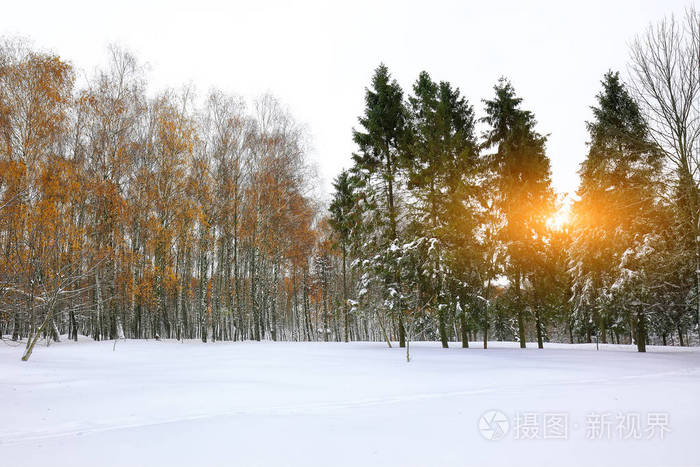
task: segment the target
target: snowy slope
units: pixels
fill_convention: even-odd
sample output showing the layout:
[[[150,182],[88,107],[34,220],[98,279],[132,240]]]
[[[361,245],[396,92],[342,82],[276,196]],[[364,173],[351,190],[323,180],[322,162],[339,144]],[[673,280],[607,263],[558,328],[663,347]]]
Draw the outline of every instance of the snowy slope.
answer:
[[[559,345],[521,350],[513,343],[492,343],[490,349],[442,349],[435,343],[412,344],[413,362],[406,364],[404,349],[390,349],[381,343],[226,343],[121,341],[113,352],[111,342],[83,342],[38,347],[28,363],[19,361],[22,348],[0,343],[0,459],[4,465],[132,465],[515,465],[700,465],[700,349],[652,346],[648,354],[638,354],[629,346]],[[480,416],[491,409],[501,411],[508,419],[508,431],[502,440],[486,440],[490,433],[479,431]],[[544,439],[544,416],[565,414],[568,430],[564,439]],[[618,415],[640,417],[642,439],[623,439],[615,421]],[[649,414],[663,414],[669,432],[646,432]],[[604,413],[611,433],[591,439],[594,425]],[[537,422],[536,439],[521,439],[533,415]]]

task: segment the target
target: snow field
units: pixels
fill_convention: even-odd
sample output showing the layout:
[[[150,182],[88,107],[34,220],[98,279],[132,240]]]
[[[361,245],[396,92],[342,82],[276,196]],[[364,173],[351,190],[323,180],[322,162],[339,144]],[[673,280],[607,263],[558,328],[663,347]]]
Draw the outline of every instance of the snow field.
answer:
[[[438,343],[411,343],[412,362],[405,362],[405,350],[380,343],[325,343],[124,341],[94,342],[87,340],[38,346],[29,362],[20,362],[23,345],[0,344],[0,408],[4,421],[0,428],[0,457],[5,465],[79,466],[84,465],[381,465],[587,465],[700,465],[700,348],[650,347],[647,354],[638,354],[632,346],[602,345],[598,352],[593,345],[547,344],[544,350],[518,348],[516,343],[491,342],[487,351],[474,342],[471,349],[441,349]],[[482,415],[495,409],[506,416],[509,425],[503,439],[493,440],[479,426]],[[567,437],[545,436],[544,417],[566,416]],[[625,439],[617,419],[623,416],[641,419],[640,439]],[[650,415],[667,417],[664,433],[647,431]],[[606,420],[597,436],[591,436],[596,421]],[[526,421],[535,422],[526,433]]]

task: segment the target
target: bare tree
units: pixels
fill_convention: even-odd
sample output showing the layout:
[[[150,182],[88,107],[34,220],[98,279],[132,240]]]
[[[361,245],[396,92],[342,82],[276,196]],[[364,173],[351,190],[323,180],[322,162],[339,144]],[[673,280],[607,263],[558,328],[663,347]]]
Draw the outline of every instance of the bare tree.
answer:
[[[700,323],[700,15],[693,6],[686,10],[684,18],[679,21],[673,15],[648,28],[644,34],[636,38],[632,44],[630,72],[632,86],[640,105],[646,114],[653,139],[666,156],[667,166],[673,173],[678,195],[683,201],[685,223],[695,242],[697,301],[697,314]]]

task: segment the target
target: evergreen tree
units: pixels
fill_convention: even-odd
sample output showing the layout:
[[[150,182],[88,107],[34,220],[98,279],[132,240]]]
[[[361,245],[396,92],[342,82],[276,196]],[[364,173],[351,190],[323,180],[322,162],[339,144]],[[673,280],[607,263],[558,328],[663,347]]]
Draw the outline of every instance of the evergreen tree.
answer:
[[[550,164],[545,152],[546,137],[535,131],[536,121],[532,112],[520,108],[522,99],[517,97],[511,84],[502,77],[495,87],[495,98],[484,101],[486,114],[482,120],[491,127],[485,134],[484,148],[495,148],[495,152],[487,156],[487,162],[494,175],[497,191],[494,195],[496,205],[503,215],[504,225],[501,231],[501,238],[505,244],[508,257],[506,269],[512,291],[513,302],[518,322],[518,331],[521,348],[526,347],[525,304],[522,294],[523,281],[530,271],[533,256],[537,251],[537,239],[541,238],[545,229],[545,223],[553,208],[553,194],[550,184]]]
[[[547,324],[552,321],[558,321],[568,327],[569,321],[570,277],[568,271],[568,249],[571,243],[568,226],[562,226],[550,225],[544,235],[533,240],[537,245],[528,279],[529,284],[528,303],[534,315],[538,348],[543,348],[543,343],[547,336]]]
[[[402,317],[401,290],[400,277],[393,253],[400,243],[399,237],[398,214],[399,209],[397,189],[400,182],[400,168],[401,150],[406,138],[407,113],[403,100],[403,91],[396,81],[392,80],[387,67],[381,64],[375,71],[372,81],[372,88],[366,90],[364,115],[358,119],[363,131],[353,130],[353,138],[359,149],[358,153],[353,156],[356,172],[360,177],[365,188],[370,189],[368,185],[379,182],[382,199],[374,197],[365,207],[374,210],[373,219],[380,232],[374,243],[375,252],[384,259],[376,263],[370,270],[380,275],[385,284],[384,302],[390,315],[397,319],[399,339],[401,348],[405,345],[405,331]]]
[[[439,332],[443,347],[448,347],[447,324],[447,313],[456,311],[457,295],[466,273],[471,271],[469,258],[474,249],[467,248],[473,245],[474,216],[469,203],[474,193],[470,192],[476,172],[478,151],[474,131],[474,116],[472,106],[447,82],[435,83],[424,70],[413,87],[413,96],[409,97],[410,121],[410,139],[403,160],[408,172],[408,187],[414,200],[413,209],[417,227],[414,232],[416,236],[431,241],[431,250],[437,250],[428,275],[431,279],[422,292],[424,299],[434,296],[437,309]]]
[[[382,63],[375,71],[372,81],[372,89],[366,89],[365,102],[366,106],[364,115],[358,119],[365,132],[353,130],[353,138],[359,149],[359,153],[353,156],[353,160],[358,168],[372,174],[378,174],[386,186],[386,203],[388,219],[388,230],[387,235],[389,242],[398,239],[397,224],[397,208],[395,196],[395,192],[399,169],[400,149],[406,134],[406,111],[403,100],[403,91],[395,80],[392,80],[387,67]]]
[[[581,183],[578,193],[580,200],[573,205],[576,229],[571,257],[573,261],[575,308],[581,323],[596,323],[596,329],[588,327],[585,331],[590,342],[590,332],[595,330],[600,333],[602,342],[607,342],[607,327],[622,317],[612,316],[611,287],[618,279],[618,269],[625,251],[637,241],[644,243],[644,237],[649,234],[650,219],[657,199],[655,192],[661,167],[660,153],[649,138],[647,125],[637,105],[620,81],[618,73],[607,72],[602,81],[603,90],[597,96],[597,106],[592,108],[595,120],[586,124],[590,137],[588,154],[580,169]]]
[[[344,323],[344,339],[347,343],[349,339],[349,322],[347,272],[347,265],[348,251],[350,247],[352,229],[357,220],[353,215],[353,207],[356,200],[353,192],[353,188],[349,171],[343,170],[334,181],[333,186],[335,191],[329,208],[330,214],[329,222],[336,235],[336,245],[340,248],[342,255],[342,284]]]

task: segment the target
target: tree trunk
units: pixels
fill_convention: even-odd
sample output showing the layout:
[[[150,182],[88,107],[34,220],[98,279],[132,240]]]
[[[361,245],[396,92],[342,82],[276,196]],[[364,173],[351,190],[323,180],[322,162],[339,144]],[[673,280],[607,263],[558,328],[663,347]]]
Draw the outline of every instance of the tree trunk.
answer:
[[[95,285],[96,307],[96,312],[94,330],[94,335],[93,336],[95,340],[100,340],[101,336],[101,321],[103,314],[103,305],[102,300],[101,287],[99,275],[99,267],[95,274]]]
[[[518,329],[520,345],[520,348],[526,348],[526,335],[524,320],[524,312],[523,307],[521,302],[520,279],[520,271],[518,270],[516,274],[515,286],[516,294],[517,317],[518,323]]]
[[[461,330],[462,340],[462,348],[468,348],[469,346],[469,341],[467,321],[465,313],[463,309],[461,316],[460,317]]]
[[[439,309],[438,313],[439,327],[439,331],[441,342],[442,348],[448,348],[448,340],[446,328],[445,318],[443,310]]]
[[[21,339],[22,337],[20,329],[20,320],[19,313],[16,309],[14,312],[12,339],[14,341],[22,340]]]
[[[484,311],[483,334],[483,348],[487,350],[488,344],[488,336],[489,318],[488,314],[489,308],[490,290],[491,282],[491,277],[489,276],[485,293]]]
[[[535,309],[536,327],[538,347],[539,349],[543,349],[543,337],[542,326],[539,307],[537,306]]]
[[[646,328],[643,309],[640,304],[637,314],[637,330],[636,341],[638,352],[646,352]]]
[[[605,313],[601,312],[599,318],[599,324],[601,335],[601,340],[603,344],[607,344],[607,339],[606,324]]]
[[[347,253],[345,243],[342,247],[343,257],[342,265],[343,297],[344,326],[344,341],[347,342],[349,341],[349,310],[347,304],[347,290],[346,267],[346,261]]]
[[[26,349],[24,354],[21,359],[21,360],[26,362],[31,356],[34,347],[48,323],[52,320],[53,310],[53,302],[48,305],[47,312],[46,316],[39,328],[35,330],[34,335],[30,335]]]
[[[77,342],[78,338],[78,332],[74,309],[73,311],[72,307],[69,311],[69,339],[71,339]]]

